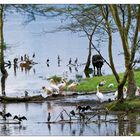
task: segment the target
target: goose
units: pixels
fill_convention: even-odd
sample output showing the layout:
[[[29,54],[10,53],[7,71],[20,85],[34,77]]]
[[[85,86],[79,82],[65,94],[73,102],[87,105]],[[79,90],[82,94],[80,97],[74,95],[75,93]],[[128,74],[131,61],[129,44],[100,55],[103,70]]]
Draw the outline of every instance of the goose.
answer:
[[[104,86],[106,82],[103,78],[103,82],[102,80],[99,84],[99,86]]]
[[[56,92],[54,93],[59,94],[59,89],[54,80],[52,79],[50,79],[50,86],[53,90],[53,92]]]
[[[60,89],[58,90],[63,90],[66,85],[66,81],[63,79],[62,78],[62,82],[56,86]]]
[[[101,103],[102,101],[103,103],[104,97],[104,95],[100,92],[99,91],[99,86],[97,84],[97,90],[96,95]]]
[[[67,90],[71,90],[74,91],[75,90],[77,85],[79,85],[79,83],[75,82],[71,83],[71,84],[67,86]]]
[[[140,87],[137,87],[135,94],[135,96],[140,96]]]

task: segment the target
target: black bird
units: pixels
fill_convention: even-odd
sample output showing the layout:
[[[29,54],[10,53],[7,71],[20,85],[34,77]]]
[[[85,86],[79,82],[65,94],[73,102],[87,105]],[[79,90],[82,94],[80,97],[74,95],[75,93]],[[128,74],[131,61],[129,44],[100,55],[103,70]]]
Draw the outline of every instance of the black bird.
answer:
[[[9,113],[3,114],[2,115],[2,116],[5,121],[8,117],[12,117],[11,113],[7,112]]]
[[[48,119],[47,117],[48,122],[50,122],[51,116],[49,111],[48,115]]]
[[[25,92],[25,97],[27,97],[29,93],[25,90],[25,91],[24,94]]]
[[[70,57],[69,64],[73,63],[72,62],[71,58]]]
[[[23,56],[21,56],[21,61],[23,61]]]
[[[75,64],[77,64],[78,60],[78,58],[75,59]]]
[[[35,53],[33,53],[32,57],[35,58]]]
[[[78,109],[80,113],[80,111],[83,112],[84,112],[88,110],[91,110],[91,108],[88,104],[86,107],[83,107],[79,105],[78,107],[77,105],[77,111]]]
[[[48,64],[50,60],[49,61],[49,57],[46,61]]]
[[[75,113],[73,109],[71,112],[70,110],[70,114],[73,116],[75,116]]]
[[[17,64],[18,58],[14,58],[13,62],[15,63],[13,64]]]
[[[16,114],[13,119],[14,121],[16,119],[20,121],[21,122],[22,120],[26,120],[28,119],[24,116],[20,117],[19,118]]]
[[[64,117],[62,111],[60,115],[61,120],[64,120]]]

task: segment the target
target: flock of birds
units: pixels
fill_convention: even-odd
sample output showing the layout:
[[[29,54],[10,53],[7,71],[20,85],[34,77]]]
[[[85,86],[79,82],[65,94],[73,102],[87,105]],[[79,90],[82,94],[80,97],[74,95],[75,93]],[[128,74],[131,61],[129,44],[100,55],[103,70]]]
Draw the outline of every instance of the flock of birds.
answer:
[[[0,112],[0,117],[1,115],[4,121],[5,119],[5,122],[8,118],[12,117],[12,114],[8,112],[9,113],[6,113]],[[19,116],[15,115],[13,118],[13,120],[18,120],[16,121],[23,122],[21,121],[26,120],[28,119],[24,116],[17,115]]]
[[[103,78],[103,82],[102,80],[97,86],[97,90],[96,95],[99,101],[102,102],[105,100],[105,97],[102,92],[99,91],[99,87],[102,86],[103,86],[107,83],[106,82]],[[123,91],[123,98],[126,99],[127,97],[127,88],[128,87],[124,86]],[[140,97],[140,87],[137,87],[135,94],[135,96]],[[114,94],[114,99],[112,100],[116,100],[118,96],[118,89]],[[112,83],[111,82],[108,86],[108,88],[114,87],[114,84]],[[108,100],[109,101],[111,101],[110,97]]]
[[[77,82],[73,82],[70,84],[68,86],[66,80],[62,78],[60,83],[57,84],[54,80],[55,79],[50,79],[50,85],[48,86],[43,86],[42,88],[47,95],[57,94],[55,95],[60,94],[61,94],[64,89],[64,87],[65,89],[67,85],[67,90],[75,91],[73,90],[75,90],[77,85],[79,85],[79,83]]]

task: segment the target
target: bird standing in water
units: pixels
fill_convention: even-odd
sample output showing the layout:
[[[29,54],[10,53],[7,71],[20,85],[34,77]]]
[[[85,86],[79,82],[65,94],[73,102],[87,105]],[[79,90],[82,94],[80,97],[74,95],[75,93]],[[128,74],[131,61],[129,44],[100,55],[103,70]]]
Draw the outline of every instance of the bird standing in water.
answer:
[[[104,95],[100,92],[99,91],[99,86],[97,84],[97,90],[96,95],[101,103],[102,101],[103,103],[104,97]]]
[[[70,66],[72,63],[72,59],[70,57],[69,64]]]
[[[62,111],[60,115],[61,120],[64,120],[64,117]]]
[[[51,119],[51,115],[49,111],[47,120],[49,123]]]

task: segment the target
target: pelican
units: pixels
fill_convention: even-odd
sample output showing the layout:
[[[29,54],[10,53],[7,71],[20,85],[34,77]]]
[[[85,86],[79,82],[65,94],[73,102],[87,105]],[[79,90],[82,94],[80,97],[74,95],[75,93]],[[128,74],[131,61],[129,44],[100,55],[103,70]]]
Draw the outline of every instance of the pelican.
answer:
[[[47,87],[43,86],[42,88],[44,91],[45,92],[49,95],[53,93],[53,89],[51,87]]]
[[[79,85],[79,83],[75,82],[71,83],[71,84],[67,86],[67,90],[71,90],[74,91],[75,90],[77,85]]]
[[[104,86],[106,82],[103,78],[103,82],[102,80],[99,84],[99,86]]]
[[[104,95],[100,92],[99,91],[99,86],[97,84],[97,90],[96,95],[101,103],[102,101],[103,103],[104,97]]]
[[[50,79],[50,86],[56,94],[59,94],[59,89],[54,80],[52,79]]]
[[[123,91],[123,97],[125,100],[127,96],[126,92],[127,94],[127,90],[126,86],[124,86]],[[118,95],[118,90],[117,90],[114,95],[115,100],[116,99]]]
[[[62,78],[62,82],[56,86],[60,89],[58,90],[63,90],[66,85],[66,81],[63,79]]]
[[[135,94],[135,96],[140,96],[140,87],[137,87]]]

